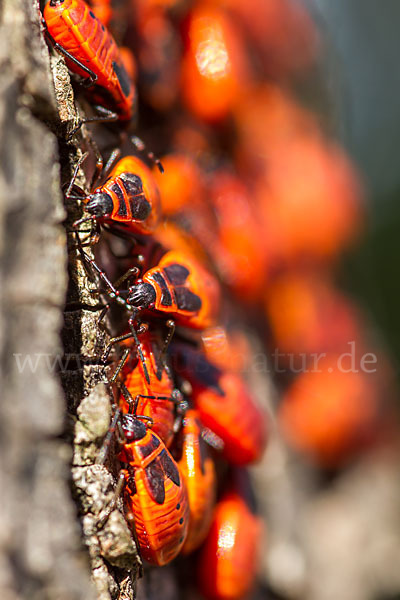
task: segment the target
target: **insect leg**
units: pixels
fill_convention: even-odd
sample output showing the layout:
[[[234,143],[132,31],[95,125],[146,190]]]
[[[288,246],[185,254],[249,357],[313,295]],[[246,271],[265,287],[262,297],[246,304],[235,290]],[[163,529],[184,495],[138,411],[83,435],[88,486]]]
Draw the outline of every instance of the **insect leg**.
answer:
[[[160,172],[160,173],[164,173],[164,169],[162,164],[160,160],[156,157],[155,156],[153,152],[147,150],[145,143],[140,138],[136,136],[133,136],[130,138],[132,143],[138,151],[146,153],[147,157],[155,164],[156,164]]]
[[[174,334],[175,330],[175,323],[171,318],[165,323],[168,328],[168,332],[166,338],[165,338],[163,347],[160,354],[159,361],[158,369],[156,375],[159,380],[161,380],[162,373],[165,366],[166,354],[170,343]]]
[[[78,123],[67,136],[67,141],[70,141],[72,138],[82,126],[84,124],[98,122],[113,122],[118,120],[118,114],[103,107],[99,106],[94,106],[98,113],[103,113],[93,117],[89,117],[82,119],[80,119]]]

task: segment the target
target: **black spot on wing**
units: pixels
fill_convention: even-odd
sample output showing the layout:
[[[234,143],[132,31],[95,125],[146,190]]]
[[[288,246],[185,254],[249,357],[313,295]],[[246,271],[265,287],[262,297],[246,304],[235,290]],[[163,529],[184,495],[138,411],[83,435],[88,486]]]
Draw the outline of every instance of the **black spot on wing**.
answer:
[[[142,458],[145,458],[151,454],[155,449],[159,447],[160,443],[160,442],[153,434],[151,438],[151,439],[147,444],[139,446],[139,453],[141,454]]]
[[[165,274],[170,282],[174,285],[182,285],[186,280],[190,273],[188,269],[181,264],[175,263],[163,268]]]
[[[188,289],[184,287],[178,287],[174,290],[178,308],[185,311],[192,312],[196,312],[201,309],[202,303],[200,297],[195,294]]]
[[[113,60],[112,66],[115,72],[123,93],[127,98],[131,91],[132,85],[131,81],[127,72],[122,64],[118,64]]]
[[[148,217],[151,212],[151,205],[147,200],[144,194],[142,195],[130,200],[129,199],[132,215],[133,218],[139,221],[144,221]]]
[[[172,305],[172,298],[164,278],[163,277],[160,273],[155,272],[152,276],[153,278],[159,286],[162,292],[161,300],[161,304],[168,307]]]
[[[165,476],[172,480],[172,482],[179,487],[180,485],[180,478],[178,469],[176,464],[166,450],[163,450],[160,455],[159,458]]]
[[[126,190],[130,195],[134,196],[143,193],[143,186],[141,178],[137,175],[132,173],[127,172],[123,172],[118,176],[123,180],[123,184]]]
[[[159,504],[163,504],[165,499],[164,475],[162,466],[161,466],[159,457],[158,457],[148,465],[145,469],[146,476],[149,493],[152,498],[155,502]]]
[[[151,211],[151,206],[144,193],[141,178],[135,174],[127,173],[122,173],[120,176],[123,186],[127,193],[131,210],[132,216],[135,220],[143,221],[148,217]]]

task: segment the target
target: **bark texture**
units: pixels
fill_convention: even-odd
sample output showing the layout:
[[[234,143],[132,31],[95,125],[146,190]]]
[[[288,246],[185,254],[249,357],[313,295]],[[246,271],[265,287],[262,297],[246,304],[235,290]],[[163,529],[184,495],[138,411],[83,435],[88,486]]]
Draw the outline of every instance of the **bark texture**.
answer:
[[[73,90],[63,58],[48,50],[41,31],[39,6],[30,0],[4,0],[0,6],[0,131],[1,321],[0,336],[2,401],[0,407],[0,484],[2,509],[0,515],[0,597],[4,600],[52,600],[132,598],[136,564],[136,549],[122,514],[116,509],[102,529],[98,526],[99,518],[113,494],[114,477],[105,467],[93,465],[99,446],[109,426],[110,410],[109,394],[103,383],[104,374],[98,360],[109,338],[106,330],[97,325],[99,298],[89,290],[99,286],[92,275],[88,277],[74,244],[74,236],[67,233],[78,212],[76,200],[65,211],[61,187],[70,177],[76,161],[89,144],[80,134],[70,143],[65,142],[65,134],[76,121]],[[67,245],[69,249],[69,285],[67,273]],[[83,173],[79,184],[86,183]],[[89,157],[89,171],[94,161]]]

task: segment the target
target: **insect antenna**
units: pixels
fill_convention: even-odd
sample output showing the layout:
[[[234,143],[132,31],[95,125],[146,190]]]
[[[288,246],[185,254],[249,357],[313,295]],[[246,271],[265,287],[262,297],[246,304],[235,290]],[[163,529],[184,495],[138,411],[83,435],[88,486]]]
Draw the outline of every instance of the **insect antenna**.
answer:
[[[155,156],[153,152],[147,150],[145,143],[140,138],[136,136],[132,136],[130,139],[132,143],[138,151],[145,153],[149,160],[157,166],[159,170],[163,175],[164,169],[162,164],[160,160]]]

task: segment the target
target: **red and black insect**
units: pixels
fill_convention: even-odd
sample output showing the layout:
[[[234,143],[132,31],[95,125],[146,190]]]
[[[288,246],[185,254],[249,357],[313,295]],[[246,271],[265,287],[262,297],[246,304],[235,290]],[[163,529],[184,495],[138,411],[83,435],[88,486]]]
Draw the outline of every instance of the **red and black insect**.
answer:
[[[222,441],[223,447],[222,454],[231,464],[244,465],[260,459],[265,448],[267,440],[266,421],[265,415],[255,402],[247,386],[239,374],[228,370],[221,370],[209,363],[203,354],[182,343],[174,344],[173,351],[176,359],[174,364],[178,373],[190,382],[192,390],[192,399],[196,408],[199,412],[201,422]]]
[[[202,428],[198,411],[191,409],[186,412],[183,420],[182,437],[183,435],[182,456],[178,463],[187,488],[189,503],[189,509],[190,520],[187,538],[182,550],[182,554],[189,554],[201,545],[208,533],[212,519],[216,496],[216,476],[214,463],[208,452],[207,445],[201,436]]]
[[[131,412],[138,413],[152,420],[153,424],[152,429],[161,439],[167,447],[171,444],[175,430],[179,425],[187,404],[182,395],[174,386],[168,368],[165,367],[164,360],[166,346],[173,334],[174,324],[170,322],[170,330],[163,348],[156,353],[158,347],[152,333],[148,331],[138,334],[137,339],[140,345],[140,355],[130,348],[130,355],[125,354],[122,360],[128,359],[123,367],[118,367],[122,374],[122,379],[128,394],[121,394],[120,407],[123,412]],[[129,333],[121,338],[133,337]]]
[[[98,112],[100,116],[83,120],[70,134],[70,137],[84,122],[95,121],[119,121],[121,125],[128,126],[134,114],[136,93],[135,88],[126,71],[117,45],[112,36],[84,0],[50,0],[46,5],[43,13],[47,35],[53,43],[55,48],[65,56],[67,65],[70,70],[86,79],[87,93]]]
[[[202,329],[210,325],[214,320],[219,309],[220,295],[219,285],[214,277],[198,262],[183,252],[173,251],[168,251],[162,257],[156,266],[146,271],[139,281],[129,288],[127,303],[139,309],[148,309],[163,314],[167,314],[175,319],[177,323],[191,328]]]
[[[133,414],[122,415],[122,430],[125,440],[117,457],[124,465],[121,474],[125,481],[124,499],[127,517],[131,519],[142,556],[146,561],[156,565],[165,565],[176,557],[185,542],[189,524],[189,508],[186,487],[178,466],[159,437],[153,432],[147,429],[146,425]]]
[[[75,227],[86,221],[92,221],[104,225],[121,228],[132,234],[147,235],[154,231],[159,221],[161,208],[159,190],[151,171],[139,157],[129,155],[119,160],[110,172],[104,184],[95,188],[90,194],[86,195],[83,190],[73,185],[80,166],[88,154],[84,154],[78,163],[66,194],[68,198],[82,198],[85,210],[90,214],[75,223]],[[106,165],[103,175],[107,176],[110,167]],[[73,188],[78,191],[79,195],[70,194]],[[114,153],[110,157],[109,163],[113,163]],[[158,163],[157,159],[153,159]]]

